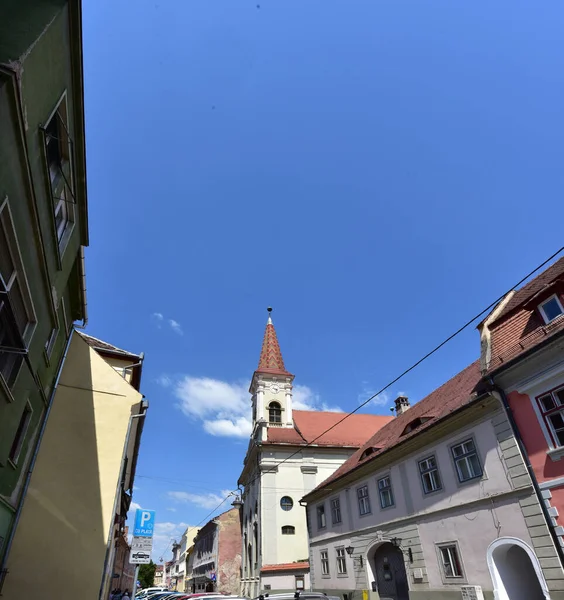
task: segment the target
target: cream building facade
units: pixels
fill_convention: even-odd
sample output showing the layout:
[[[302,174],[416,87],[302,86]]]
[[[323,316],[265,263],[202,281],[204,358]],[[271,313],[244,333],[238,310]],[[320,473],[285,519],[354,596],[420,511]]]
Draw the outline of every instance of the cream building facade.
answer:
[[[143,357],[125,351],[74,330],[72,335],[45,429],[20,519],[16,531],[8,565],[9,575],[6,579],[2,594],[6,600],[19,600],[23,597],[69,599],[84,598],[106,600],[111,589],[116,542],[123,534],[127,512],[130,505],[137,458],[144,420],[148,405],[139,390]]]
[[[243,489],[241,514],[243,553],[241,594],[254,598],[262,591],[291,591],[309,588],[308,540],[305,511],[298,500],[335,472],[362,444],[367,438],[392,419],[391,417],[374,415],[354,415],[339,425],[342,414],[330,412],[294,410],[292,405],[294,376],[286,370],[272,321],[269,317],[265,331],[259,365],[253,376],[250,388],[253,428],[239,484]],[[323,433],[332,426],[331,432]]]

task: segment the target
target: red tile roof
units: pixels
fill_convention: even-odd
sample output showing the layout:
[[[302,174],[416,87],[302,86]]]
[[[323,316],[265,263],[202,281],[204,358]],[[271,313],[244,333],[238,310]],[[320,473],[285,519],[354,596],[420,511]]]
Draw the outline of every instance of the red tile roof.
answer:
[[[305,570],[309,570],[309,564],[308,560],[303,562],[287,563],[282,564],[270,565],[265,565],[261,567],[261,572],[273,572],[282,571]]]
[[[537,308],[538,304],[552,294],[557,292],[562,302],[564,285],[564,258],[562,258],[516,292],[495,320],[488,324],[490,331],[491,359],[488,368],[488,372],[493,372],[519,356],[522,353],[533,348],[546,339],[564,329],[564,317],[559,317],[546,325]]]
[[[303,445],[312,443],[322,446],[338,446],[359,447],[373,434],[395,418],[391,416],[366,414],[354,414],[350,416],[341,423],[337,424],[344,417],[344,413],[316,411],[309,411],[293,410],[294,428],[269,427],[267,431],[267,439],[265,443]],[[324,432],[333,426],[331,430],[324,434]]]
[[[119,348],[111,344],[94,337],[82,332],[77,332],[91,347],[98,350],[107,351],[114,353],[122,354],[128,356],[138,357],[139,355],[127,351]]]
[[[405,412],[392,420],[378,431],[360,448],[332,475],[317,487],[314,492],[322,489],[329,484],[353,471],[361,465],[365,464],[392,448],[413,437],[465,405],[475,398],[481,381],[479,361],[476,361]],[[404,434],[406,427],[418,419],[427,418],[429,419],[408,433]],[[365,450],[370,448],[374,450],[363,457]]]
[[[258,373],[278,374],[285,375],[291,375],[285,368],[275,329],[269,317],[264,336],[258,367],[256,371]]]
[[[555,280],[564,275],[564,258],[561,258],[535,278],[526,284],[516,292],[493,323],[495,323],[506,318],[517,309]]]

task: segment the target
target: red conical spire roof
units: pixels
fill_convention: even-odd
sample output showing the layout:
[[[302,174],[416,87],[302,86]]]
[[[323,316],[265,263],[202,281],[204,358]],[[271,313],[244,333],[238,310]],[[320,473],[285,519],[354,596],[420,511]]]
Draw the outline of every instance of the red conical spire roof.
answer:
[[[275,329],[269,314],[264,337],[258,367],[256,373],[266,373],[291,375],[285,368]],[[269,308],[269,313],[273,310]]]

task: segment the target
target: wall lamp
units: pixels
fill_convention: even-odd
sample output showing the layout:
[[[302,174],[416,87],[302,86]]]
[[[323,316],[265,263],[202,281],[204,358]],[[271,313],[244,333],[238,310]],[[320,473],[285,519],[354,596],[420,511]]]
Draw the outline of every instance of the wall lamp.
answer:
[[[398,549],[405,555],[409,558],[409,562],[413,564],[413,555],[411,547],[407,548],[407,552],[401,547],[402,539],[397,537],[394,537],[389,540],[392,545],[393,546]]]
[[[363,565],[363,556],[353,557],[352,556],[355,547],[349,546],[345,548],[345,549],[348,555],[352,557],[353,558],[353,561],[357,560],[359,565],[362,569]]]

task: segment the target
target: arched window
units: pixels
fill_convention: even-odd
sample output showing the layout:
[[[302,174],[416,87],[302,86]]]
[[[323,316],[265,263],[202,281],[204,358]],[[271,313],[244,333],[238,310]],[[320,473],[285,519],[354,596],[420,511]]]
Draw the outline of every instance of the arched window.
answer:
[[[283,526],[282,529],[282,535],[294,535],[295,533],[295,527],[293,526]]]
[[[285,496],[281,498],[280,503],[282,510],[286,511],[290,511],[293,507],[293,502],[292,498],[288,496]]]
[[[282,413],[280,404],[277,402],[271,402],[269,405],[269,423],[282,423]]]

